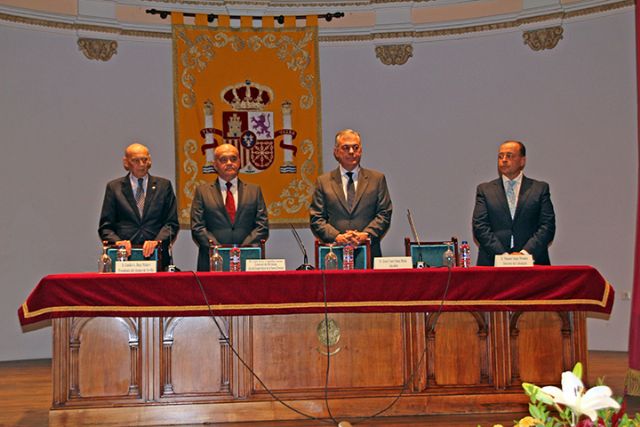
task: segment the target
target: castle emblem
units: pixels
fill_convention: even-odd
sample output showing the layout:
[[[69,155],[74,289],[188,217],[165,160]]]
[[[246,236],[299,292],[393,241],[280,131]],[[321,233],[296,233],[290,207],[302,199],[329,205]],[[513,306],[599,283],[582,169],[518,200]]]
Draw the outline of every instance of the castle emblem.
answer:
[[[276,131],[274,124],[274,112],[265,110],[274,98],[273,90],[267,86],[247,81],[224,87],[220,95],[221,100],[229,106],[232,110],[222,112],[222,130],[214,127],[214,110],[213,103],[207,99],[204,106],[205,127],[200,132],[205,141],[201,148],[206,160],[203,170],[203,174],[215,173],[213,162],[213,150],[221,143],[233,144],[238,150],[240,154],[241,172],[251,174],[259,173],[268,169],[273,165],[276,155],[276,140],[280,139],[279,147],[283,150],[283,162],[280,166],[280,174],[296,173],[297,169],[293,161],[298,148],[292,143],[296,136],[296,131],[292,129],[292,111],[290,101],[284,101],[281,107],[282,113],[282,129]]]

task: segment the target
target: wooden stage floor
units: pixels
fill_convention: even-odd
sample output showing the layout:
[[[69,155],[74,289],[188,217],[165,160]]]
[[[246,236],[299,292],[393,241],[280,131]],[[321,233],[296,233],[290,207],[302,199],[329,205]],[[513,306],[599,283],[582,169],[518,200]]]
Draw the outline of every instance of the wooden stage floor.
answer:
[[[51,402],[52,385],[50,359],[39,360],[0,362],[0,422],[0,426],[39,427],[48,427],[48,412]],[[364,427],[369,426],[402,427],[413,426],[448,427],[452,426],[491,427],[495,424],[501,424],[507,427],[513,425],[513,420],[525,414],[498,414],[490,416],[467,415],[408,417],[385,417],[359,422],[353,420],[352,424]],[[627,352],[615,352],[589,351],[590,382],[594,383],[597,378],[604,378],[604,382],[611,387],[615,396],[621,396],[624,391],[624,380],[628,366]],[[337,425],[328,420],[326,422],[316,421],[287,421],[252,423],[207,424],[207,426],[242,427],[309,427]],[[639,412],[640,408],[640,398],[628,398],[627,403],[629,413]]]

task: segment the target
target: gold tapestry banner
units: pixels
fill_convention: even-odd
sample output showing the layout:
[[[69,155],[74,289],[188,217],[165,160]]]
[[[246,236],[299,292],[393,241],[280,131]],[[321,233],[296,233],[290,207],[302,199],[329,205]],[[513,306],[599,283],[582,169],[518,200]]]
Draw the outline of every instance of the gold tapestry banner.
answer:
[[[307,17],[306,27],[296,27],[296,17],[286,17],[283,25],[276,24],[273,17],[263,17],[258,28],[253,27],[257,22],[250,17],[242,17],[239,28],[231,27],[229,16],[219,16],[216,27],[207,26],[206,15],[196,15],[193,25],[186,25],[181,14],[172,12],[176,157],[176,178],[179,219],[184,228],[190,228],[190,206],[197,185],[214,181],[217,177],[213,164],[213,153],[216,146],[226,143],[233,144],[239,149],[241,160],[240,180],[261,185],[267,206],[271,225],[308,224],[308,209],[316,176],[322,170],[317,17]]]

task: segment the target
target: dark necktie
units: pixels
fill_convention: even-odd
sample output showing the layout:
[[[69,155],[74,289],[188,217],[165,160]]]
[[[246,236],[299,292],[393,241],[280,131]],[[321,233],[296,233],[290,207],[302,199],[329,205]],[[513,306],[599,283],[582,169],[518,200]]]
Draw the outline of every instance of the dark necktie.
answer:
[[[347,177],[348,175],[347,189],[346,194],[347,192],[347,203],[349,211],[351,211],[353,207],[353,205],[355,201],[355,187],[353,177],[353,172],[346,172]]]
[[[142,178],[138,178],[138,184],[135,195],[135,199],[137,207],[141,217],[143,214],[144,205],[145,199],[145,195],[143,185],[144,179]]]
[[[227,193],[226,197],[225,206],[229,216],[232,223],[235,221],[236,207],[235,202],[232,191],[231,190],[232,186],[232,182],[227,182],[226,185],[227,189]]]

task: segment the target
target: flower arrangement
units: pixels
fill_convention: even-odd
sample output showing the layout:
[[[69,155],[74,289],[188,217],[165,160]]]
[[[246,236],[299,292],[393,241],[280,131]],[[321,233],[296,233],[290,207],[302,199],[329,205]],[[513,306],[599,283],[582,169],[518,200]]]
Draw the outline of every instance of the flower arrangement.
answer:
[[[611,397],[612,393],[610,388],[601,384],[587,390],[584,386],[582,380],[582,363],[577,363],[572,371],[567,371],[562,374],[562,389],[554,386],[539,387],[533,384],[527,383],[522,384],[524,390],[531,400],[529,407],[529,415],[515,422],[515,427],[623,427],[640,426],[640,413],[631,418],[626,414],[624,406],[620,406],[621,399],[615,400]],[[555,409],[555,414],[551,412],[550,407]],[[498,424],[493,427],[503,427]]]

